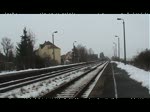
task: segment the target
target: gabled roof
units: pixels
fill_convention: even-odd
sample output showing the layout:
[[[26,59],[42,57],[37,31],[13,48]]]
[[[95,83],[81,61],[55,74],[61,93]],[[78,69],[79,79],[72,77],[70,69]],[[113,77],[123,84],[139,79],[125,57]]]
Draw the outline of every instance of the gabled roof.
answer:
[[[46,45],[50,45],[50,48],[54,48],[52,47],[59,49],[60,49],[60,48],[53,44],[49,41],[45,41],[45,43],[44,44],[40,44],[41,49]]]
[[[65,54],[61,56],[61,58],[67,60],[67,59],[71,59],[72,57],[72,51],[70,51]]]

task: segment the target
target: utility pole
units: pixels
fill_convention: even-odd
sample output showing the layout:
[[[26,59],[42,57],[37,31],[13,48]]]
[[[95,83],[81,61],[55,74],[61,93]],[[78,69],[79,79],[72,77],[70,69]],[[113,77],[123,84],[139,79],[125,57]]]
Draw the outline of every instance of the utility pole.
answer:
[[[117,20],[122,20],[123,22],[123,28],[124,40],[124,62],[126,66],[126,45],[125,32],[125,23],[124,19],[120,18],[117,18]]]
[[[77,41],[74,41],[73,43],[73,58],[72,56],[73,60],[72,58],[73,64],[75,61],[75,47],[74,43]]]
[[[119,36],[116,35],[115,37],[118,37],[118,57],[120,60],[120,40]]]
[[[52,33],[52,37],[53,47],[53,59],[55,62],[55,57],[54,44],[54,33],[59,33],[56,31]]]

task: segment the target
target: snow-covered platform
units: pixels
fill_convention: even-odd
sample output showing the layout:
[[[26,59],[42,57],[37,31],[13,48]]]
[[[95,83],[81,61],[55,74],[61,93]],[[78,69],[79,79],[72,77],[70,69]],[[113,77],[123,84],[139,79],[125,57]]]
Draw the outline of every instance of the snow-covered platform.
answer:
[[[99,79],[89,96],[89,98],[150,98],[149,90],[150,82],[149,77],[150,79],[150,72],[145,71],[130,65],[124,65],[123,63],[117,62],[111,62],[107,67],[102,75]]]

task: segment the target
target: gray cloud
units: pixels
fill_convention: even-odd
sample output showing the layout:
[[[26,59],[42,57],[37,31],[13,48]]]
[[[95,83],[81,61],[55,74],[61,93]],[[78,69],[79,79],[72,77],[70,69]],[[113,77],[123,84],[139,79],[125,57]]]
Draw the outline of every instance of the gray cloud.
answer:
[[[142,50],[146,49],[144,48],[149,48],[149,15],[143,14],[142,15],[136,14],[125,14],[127,15],[121,14],[81,14],[55,14],[57,15],[49,14],[50,15],[42,14],[29,14],[25,15],[21,14],[14,15],[10,14],[1,14],[0,17],[0,39],[5,36],[11,38],[14,44],[16,45],[16,42],[20,42],[20,36],[22,35],[22,31],[25,26],[33,32],[35,33],[37,42],[36,41],[36,46],[37,46],[45,41],[51,41],[52,39],[52,32],[56,30],[59,32],[55,35],[55,44],[61,48],[61,53],[63,54],[71,50],[72,48],[73,41],[77,41],[78,42],[74,45],[81,44],[87,47],[88,48],[92,48],[98,55],[101,51],[102,52],[109,57],[113,55],[113,42],[117,42],[117,38],[113,37],[117,34],[120,38],[121,44],[121,57],[123,57],[123,28],[122,21],[117,21],[116,18],[119,17],[124,18],[126,27],[126,32],[127,54],[127,58],[130,58],[135,55]]]

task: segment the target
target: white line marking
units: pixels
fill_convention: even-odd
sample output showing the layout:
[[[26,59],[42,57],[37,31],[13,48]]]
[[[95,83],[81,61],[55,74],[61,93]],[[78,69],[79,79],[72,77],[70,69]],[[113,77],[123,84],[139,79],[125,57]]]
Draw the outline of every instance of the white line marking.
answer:
[[[118,98],[117,90],[117,86],[114,74],[114,72],[113,67],[111,62],[112,71],[113,75],[114,85],[115,94],[115,98]]]
[[[100,77],[105,69],[109,63],[110,62],[107,62],[103,64],[100,66],[104,67],[103,69],[98,75],[95,79],[95,81],[91,84],[89,88],[85,93],[84,98],[88,98],[90,94],[94,88]],[[105,64],[105,67],[104,66]]]
[[[150,93],[150,71],[148,75],[149,77],[149,95]],[[150,42],[150,31],[149,33],[149,44]],[[150,19],[149,20],[149,31],[150,29]],[[149,45],[149,50],[150,48],[150,43]],[[149,17],[150,18],[150,14]]]

